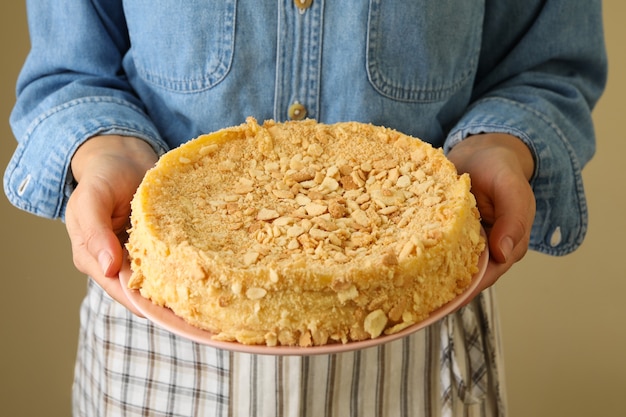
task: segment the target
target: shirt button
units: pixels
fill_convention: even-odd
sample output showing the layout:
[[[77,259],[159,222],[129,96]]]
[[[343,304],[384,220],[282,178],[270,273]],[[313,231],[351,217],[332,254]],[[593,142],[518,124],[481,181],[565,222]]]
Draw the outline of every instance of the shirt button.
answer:
[[[288,117],[292,120],[302,120],[306,117],[307,113],[306,107],[303,105],[297,102],[295,102],[289,107],[288,112]]]
[[[561,243],[562,239],[562,235],[560,227],[556,227],[552,234],[549,242],[551,247],[556,247]]]
[[[303,11],[311,7],[313,0],[294,0],[295,5],[302,11]]]

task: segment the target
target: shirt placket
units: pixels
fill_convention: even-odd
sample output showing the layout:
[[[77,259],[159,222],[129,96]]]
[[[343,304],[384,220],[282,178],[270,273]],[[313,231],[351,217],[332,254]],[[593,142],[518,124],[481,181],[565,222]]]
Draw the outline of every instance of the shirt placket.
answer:
[[[274,116],[275,120],[301,120],[306,118],[319,119],[319,89],[321,58],[323,18],[323,0],[281,0],[279,9],[275,101]]]

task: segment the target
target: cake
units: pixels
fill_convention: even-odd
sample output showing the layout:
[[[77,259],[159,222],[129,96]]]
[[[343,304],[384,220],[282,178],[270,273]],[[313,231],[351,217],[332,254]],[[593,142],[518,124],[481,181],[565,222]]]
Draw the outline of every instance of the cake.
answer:
[[[127,245],[132,271],[128,286],[157,305],[166,307],[192,325],[209,331],[215,340],[274,346],[312,346],[359,341],[396,333],[427,318],[429,314],[460,294],[469,286],[485,244],[468,174],[460,175],[439,148],[389,128],[356,122],[324,124],[309,120],[280,123],[270,120],[261,124],[249,117],[246,123],[198,137],[163,155],[153,169],[147,172],[132,201],[131,224]]]

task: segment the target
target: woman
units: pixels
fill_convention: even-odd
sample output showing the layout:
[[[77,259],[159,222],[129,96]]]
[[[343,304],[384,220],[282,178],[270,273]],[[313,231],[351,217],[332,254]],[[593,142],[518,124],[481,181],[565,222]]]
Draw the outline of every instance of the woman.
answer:
[[[600,0],[468,2],[407,2],[302,0],[270,2],[239,0],[136,1],[61,0],[53,2],[27,1],[32,47],[18,82],[18,99],[10,121],[19,144],[5,174],[5,192],[15,206],[41,216],[65,220],[76,267],[91,277],[81,312],[81,333],[74,388],[74,415],[117,415],[339,415],[426,416],[451,415],[505,416],[506,408],[495,306],[490,286],[530,249],[558,256],[579,247],[586,230],[586,209],[580,170],[593,155],[595,143],[590,111],[604,88],[606,73]],[[246,116],[280,120],[308,117],[327,123],[349,120],[385,125],[443,147],[460,172],[469,172],[488,238],[491,259],[484,282],[469,305],[426,329],[397,342],[355,352],[307,357],[278,357],[232,353],[193,343],[171,334],[134,315],[116,277],[123,261],[122,243],[129,216],[129,202],[145,171],[166,151],[202,133],[243,122]]]

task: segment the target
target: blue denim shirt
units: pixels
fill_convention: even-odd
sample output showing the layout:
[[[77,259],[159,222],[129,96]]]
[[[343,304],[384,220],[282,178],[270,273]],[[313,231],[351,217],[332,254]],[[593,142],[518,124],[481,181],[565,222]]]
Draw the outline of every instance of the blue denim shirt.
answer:
[[[396,1],[369,0],[313,1],[308,9],[299,9],[294,0],[67,0],[27,1],[32,48],[18,80],[17,100],[10,122],[19,144],[4,175],[4,189],[10,201],[19,208],[49,218],[62,218],[73,187],[69,161],[77,147],[92,135],[103,134],[135,135],[149,142],[160,154],[202,133],[243,122],[245,118],[288,120],[290,106],[298,102],[308,117],[323,122],[354,120],[389,126],[448,149],[468,135],[484,132],[506,132],[517,136],[529,146],[537,162],[532,184],[538,202],[530,248],[556,255],[571,252],[582,242],[587,226],[587,211],[580,170],[594,153],[595,143],[590,111],[605,85],[606,67],[600,0]]]

